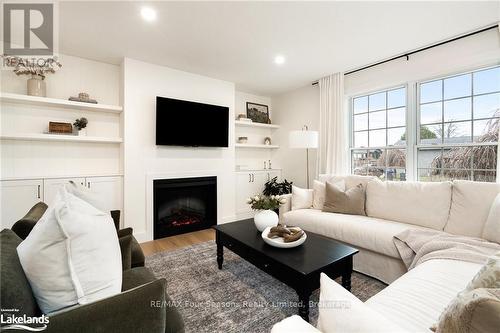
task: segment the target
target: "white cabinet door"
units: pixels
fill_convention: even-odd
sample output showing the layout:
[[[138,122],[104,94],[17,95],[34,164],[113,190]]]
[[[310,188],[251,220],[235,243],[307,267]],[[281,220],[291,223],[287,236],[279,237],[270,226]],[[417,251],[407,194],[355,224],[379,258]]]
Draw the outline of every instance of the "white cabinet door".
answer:
[[[237,173],[236,176],[236,213],[247,213],[251,212],[251,208],[245,201],[252,195],[254,195],[253,190],[252,177],[250,173]]]
[[[0,223],[2,228],[11,228],[14,223],[20,219],[38,202],[43,200],[43,180],[39,179],[40,180],[24,180],[0,181],[1,220]]]
[[[264,189],[265,182],[267,182],[268,178],[267,173],[265,172],[259,172],[261,171],[252,173],[252,186],[254,194],[254,195],[258,194],[262,194],[262,192]]]
[[[70,180],[83,186],[85,183],[85,178],[58,178],[56,179],[43,179],[44,185],[44,192],[43,190],[44,196],[43,195],[44,202],[49,206],[53,201],[57,193],[62,186],[69,183]]]
[[[100,200],[102,202],[102,206],[105,207],[109,211],[114,210],[118,210],[123,211],[122,177],[87,177],[85,184]],[[123,217],[123,212],[121,214]]]

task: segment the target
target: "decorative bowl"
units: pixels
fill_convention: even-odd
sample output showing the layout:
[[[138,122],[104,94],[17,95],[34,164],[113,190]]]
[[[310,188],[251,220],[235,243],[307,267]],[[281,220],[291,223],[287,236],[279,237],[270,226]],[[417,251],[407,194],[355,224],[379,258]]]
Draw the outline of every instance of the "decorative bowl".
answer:
[[[276,238],[268,238],[267,236],[270,231],[271,227],[267,227],[262,233],[262,240],[269,245],[280,248],[291,248],[299,246],[305,242],[307,238],[307,236],[305,232],[301,238],[293,242],[286,243],[283,238],[280,237]]]

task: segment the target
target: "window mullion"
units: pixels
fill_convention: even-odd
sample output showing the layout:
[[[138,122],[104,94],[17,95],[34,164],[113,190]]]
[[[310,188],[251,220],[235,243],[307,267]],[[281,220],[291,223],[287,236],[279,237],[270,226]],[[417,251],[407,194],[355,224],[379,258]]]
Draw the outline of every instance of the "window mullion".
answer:
[[[407,180],[412,181],[417,180],[418,176],[416,153],[416,148],[418,137],[418,127],[417,104],[417,91],[415,82],[410,82],[407,84],[406,123],[406,164]]]

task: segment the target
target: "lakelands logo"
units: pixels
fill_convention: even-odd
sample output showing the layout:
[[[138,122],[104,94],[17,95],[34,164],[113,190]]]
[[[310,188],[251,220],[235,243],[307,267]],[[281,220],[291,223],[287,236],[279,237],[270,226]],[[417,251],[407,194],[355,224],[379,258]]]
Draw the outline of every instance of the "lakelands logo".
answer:
[[[11,329],[12,330],[24,330],[36,332],[45,330],[49,322],[49,318],[43,314],[39,317],[35,317],[27,316],[25,314],[17,316],[16,313],[20,311],[17,309],[2,309],[0,317],[0,331]]]
[[[50,3],[4,3],[3,8],[3,26],[4,56],[21,56],[32,55],[42,56],[53,55],[54,49],[54,4]]]

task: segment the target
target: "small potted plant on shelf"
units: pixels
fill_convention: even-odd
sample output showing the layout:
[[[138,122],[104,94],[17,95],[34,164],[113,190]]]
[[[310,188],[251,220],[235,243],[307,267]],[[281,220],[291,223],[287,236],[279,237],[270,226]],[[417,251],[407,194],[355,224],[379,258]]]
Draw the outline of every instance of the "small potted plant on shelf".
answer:
[[[81,117],[83,118],[76,119],[74,123],[73,124],[74,127],[77,131],[77,135],[86,135],[86,130],[82,131],[84,129],[85,129],[88,123],[88,121],[85,117]]]
[[[250,207],[257,211],[254,217],[254,222],[257,229],[261,232],[268,227],[272,227],[278,225],[279,219],[278,214],[274,210],[278,209],[280,205],[284,204],[286,201],[286,199],[276,195],[267,196],[263,195],[257,195],[247,199],[247,203],[252,206]]]
[[[27,82],[27,95],[33,96],[46,97],[46,85],[44,80],[47,74],[54,74],[58,68],[63,67],[56,56],[47,58],[27,58],[8,56],[4,56],[5,62],[8,67],[14,67],[13,72],[17,75],[30,75],[31,77]]]

